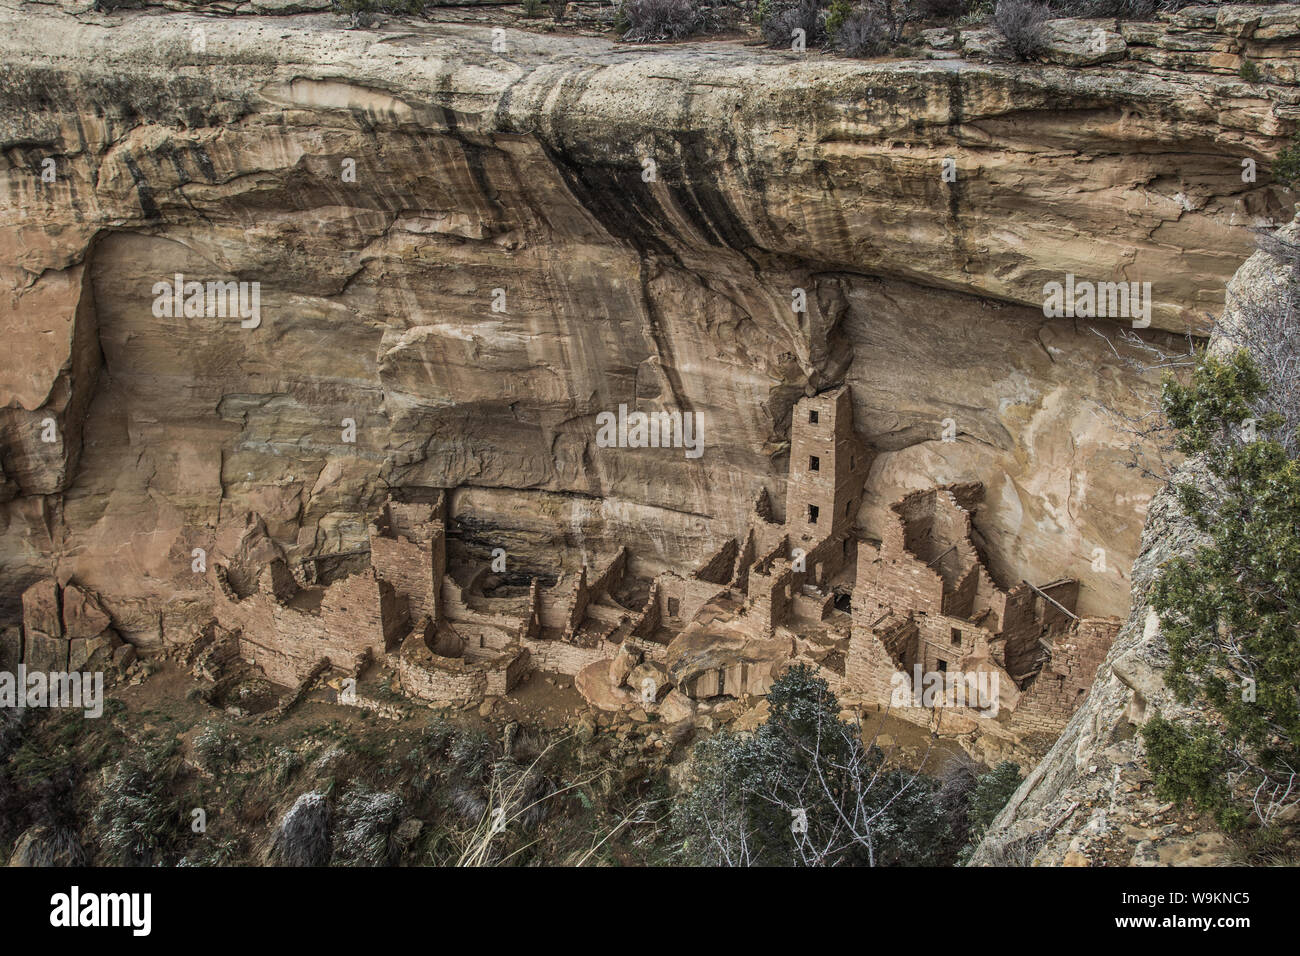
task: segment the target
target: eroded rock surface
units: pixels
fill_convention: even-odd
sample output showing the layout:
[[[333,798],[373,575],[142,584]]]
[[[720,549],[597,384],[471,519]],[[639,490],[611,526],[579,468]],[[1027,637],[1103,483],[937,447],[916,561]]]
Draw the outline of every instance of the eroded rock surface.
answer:
[[[389,22],[376,30],[343,30],[339,16],[207,17],[154,10],[79,15],[0,1],[5,205],[0,210],[1,325],[12,350],[0,379],[0,569],[6,614],[18,619],[17,595],[42,576],[84,583],[131,642],[147,643],[211,617],[212,594],[197,566],[221,522],[256,513],[288,556],[360,547],[368,519],[392,487],[451,487],[454,517],[525,564],[544,568],[557,540],[592,556],[630,543],[646,574],[700,560],[742,529],[759,486],[782,501],[791,404],[805,392],[851,383],[861,432],[879,450],[860,520],[870,532],[902,490],[976,479],[989,489],[981,536],[1006,579],[1079,577],[1084,613],[1123,613],[1149,489],[1123,468],[1125,440],[1100,410],[1143,408],[1157,386],[1114,360],[1114,323],[1042,317],[1041,286],[1066,274],[1153,282],[1153,332],[1199,330],[1251,241],[1246,225],[1281,213],[1290,198],[1267,181],[1242,182],[1243,158],[1267,169],[1298,109],[1295,90],[1196,72],[980,64],[959,59],[867,63],[761,52],[723,41],[647,48],[509,30],[500,54],[486,26]],[[705,423],[705,454],[596,447],[594,415],[622,404],[697,412]],[[238,316],[177,315],[157,307],[156,284],[184,280],[260,282],[260,324],[244,329]],[[941,181],[944,158],[955,159],[957,182]]]
[[[1231,847],[1207,815],[1190,814],[1156,798],[1139,726],[1158,713],[1172,720],[1189,713],[1166,686],[1163,676],[1169,665],[1168,648],[1148,596],[1163,564],[1173,557],[1188,554],[1197,543],[1197,532],[1170,492],[1160,492],[1152,502],[1141,551],[1133,569],[1133,609],[1098,672],[1093,688],[1046,757],[1035,767],[994,822],[972,861],[974,865],[1221,865],[1231,861]],[[1241,267],[1228,287],[1237,302],[1250,300],[1284,276],[1284,267],[1265,252],[1258,252]],[[1300,220],[1279,231],[1278,236],[1293,245],[1300,236]],[[1231,300],[1223,318],[1228,328],[1244,319]],[[1214,339],[1212,348],[1226,347],[1226,340]],[[1183,479],[1196,480],[1190,471]]]

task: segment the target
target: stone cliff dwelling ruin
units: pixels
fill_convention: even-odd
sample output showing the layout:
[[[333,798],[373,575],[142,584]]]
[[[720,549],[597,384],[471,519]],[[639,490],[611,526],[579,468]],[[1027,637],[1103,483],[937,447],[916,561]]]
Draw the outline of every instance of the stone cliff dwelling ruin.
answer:
[[[374,660],[390,667],[403,694],[433,706],[465,706],[509,694],[534,671],[570,675],[587,702],[601,710],[654,713],[667,723],[688,719],[733,699],[765,695],[776,675],[795,662],[811,665],[846,702],[874,706],[948,734],[986,734],[1013,740],[1058,733],[1083,698],[1118,629],[1116,620],[1076,616],[1077,581],[999,586],[986,567],[971,520],[983,487],[973,482],[914,491],[895,503],[882,541],[864,538],[856,522],[873,453],[855,432],[848,386],[801,399],[794,405],[783,520],[777,517],[766,489],[759,491],[745,535],[725,541],[699,567],[637,579],[626,547],[589,567],[586,560],[548,585],[534,575],[523,585],[500,587],[483,563],[449,560],[448,539],[460,533],[448,516],[448,491],[389,498],[368,528],[369,548],[288,561],[255,515],[247,515],[211,568],[217,623],[238,639],[238,654],[277,684],[292,686],[330,671],[356,677]],[[941,698],[918,706],[911,692],[917,676],[936,673],[980,675],[997,691],[996,702],[955,697],[951,681]]]

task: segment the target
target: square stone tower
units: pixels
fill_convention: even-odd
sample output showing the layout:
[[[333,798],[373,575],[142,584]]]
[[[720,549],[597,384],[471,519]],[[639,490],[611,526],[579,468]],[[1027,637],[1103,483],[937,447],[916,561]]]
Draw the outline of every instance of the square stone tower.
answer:
[[[787,481],[786,526],[792,543],[817,541],[845,531],[854,524],[869,463],[867,447],[857,436],[853,426],[853,410],[849,386],[843,387],[801,399],[793,409],[789,471]]]

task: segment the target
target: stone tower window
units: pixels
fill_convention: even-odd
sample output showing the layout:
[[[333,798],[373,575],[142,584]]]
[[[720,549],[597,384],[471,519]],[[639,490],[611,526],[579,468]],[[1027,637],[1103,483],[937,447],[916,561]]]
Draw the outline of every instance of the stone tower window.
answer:
[[[938,658],[937,663],[937,667],[939,672],[947,672],[947,661]]]
[[[814,410],[810,410],[809,415],[809,424],[818,424],[819,419],[819,415],[818,411]]]
[[[950,632],[951,636],[951,643],[954,645],[960,645],[962,641],[962,633],[960,629],[956,628],[952,628]]]
[[[819,516],[819,507],[815,505],[808,505],[808,522],[811,524],[816,524]]]
[[[810,456],[809,461],[809,471],[819,471],[820,465],[820,460],[818,456]]]

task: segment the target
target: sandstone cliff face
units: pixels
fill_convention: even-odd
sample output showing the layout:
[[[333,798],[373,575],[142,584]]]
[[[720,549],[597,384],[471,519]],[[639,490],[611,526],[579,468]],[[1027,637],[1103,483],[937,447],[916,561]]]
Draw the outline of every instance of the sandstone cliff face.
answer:
[[[347,31],[337,16],[223,17],[149,11],[102,16],[0,1],[0,143],[4,143],[0,320],[10,352],[0,367],[0,572],[7,616],[24,584],[47,574],[97,590],[127,638],[144,643],[207,618],[212,594],[191,566],[193,548],[212,548],[217,523],[255,510],[290,553],[342,550],[364,543],[366,519],[393,486],[453,487],[452,512],[527,569],[554,570],[557,542],[588,558],[626,544],[645,569],[689,566],[741,530],[760,485],[782,501],[791,403],[806,391],[851,383],[859,426],[878,449],[861,522],[870,533],[900,491],[948,481],[982,480],[989,494],[977,521],[995,571],[1009,581],[1080,577],[1083,613],[1123,613],[1149,489],[1123,468],[1125,440],[1100,410],[1142,408],[1157,385],[1116,362],[1100,321],[1043,318],[1042,284],[1065,276],[1152,282],[1154,335],[1203,329],[1259,218],[1281,217],[1286,193],[1241,179],[1243,158],[1265,169],[1298,111],[1296,91],[1207,73],[977,64],[963,59],[866,63],[756,51],[726,42],[635,49],[598,39],[506,33],[503,53],[485,26],[392,22],[375,31]],[[597,448],[595,415],[620,405],[693,411],[704,418],[705,455],[694,461],[677,450]],[[261,325],[243,329],[238,318],[158,314],[153,287],[173,278],[260,282]],[[943,158],[956,159],[957,182],[941,181]],[[807,291],[807,312],[792,311],[794,289]]]
[[[1227,860],[1227,840],[1207,818],[1176,826],[1170,813],[1173,808],[1155,797],[1139,726],[1158,713],[1174,720],[1187,712],[1165,685],[1163,675],[1169,664],[1168,649],[1147,598],[1163,563],[1176,556],[1188,554],[1197,542],[1197,533],[1170,493],[1162,490],[1153,500],[1133,573],[1132,612],[1099,670],[1092,691],[1045,758],[1031,772],[990,828],[972,865],[1002,864],[1069,865],[1212,865]],[[1249,300],[1284,278],[1283,266],[1264,252],[1257,252],[1234,275],[1222,325],[1231,328],[1244,320],[1232,300]],[[1300,236],[1299,217],[1277,235],[1293,244]],[[1225,346],[1224,342],[1212,340],[1211,348]]]

